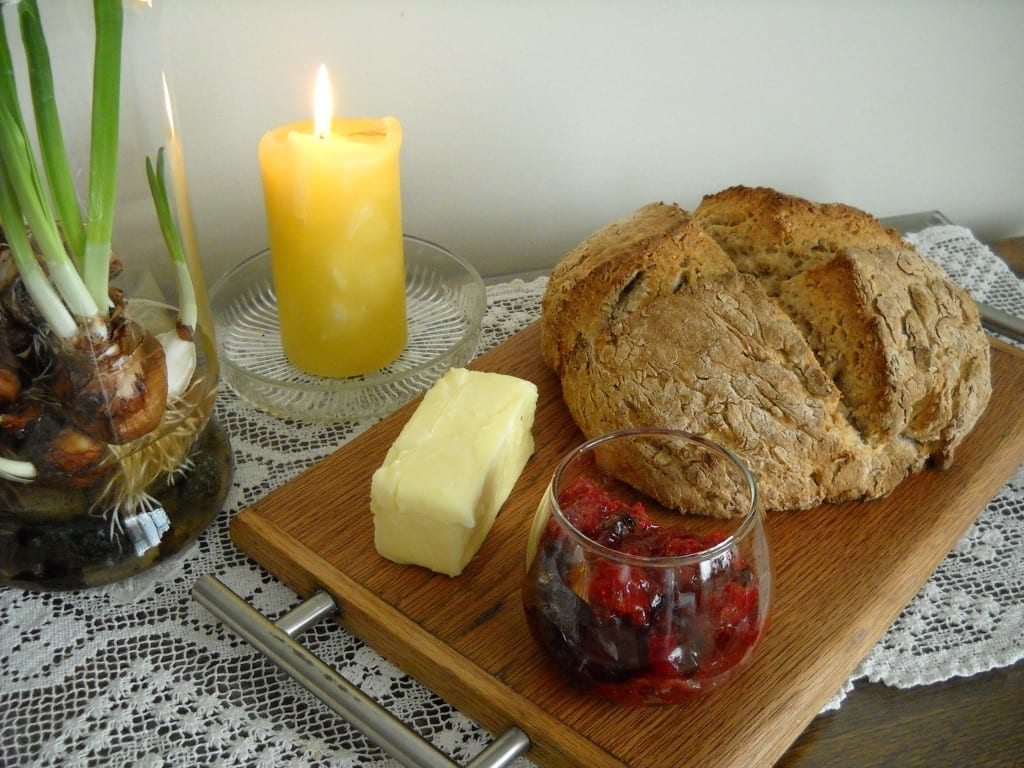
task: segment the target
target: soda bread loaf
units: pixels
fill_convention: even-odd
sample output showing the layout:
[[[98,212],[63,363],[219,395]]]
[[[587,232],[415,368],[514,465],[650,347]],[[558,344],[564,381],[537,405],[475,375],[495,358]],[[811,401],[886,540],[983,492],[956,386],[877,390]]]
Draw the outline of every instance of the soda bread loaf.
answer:
[[[766,510],[807,509],[825,502],[882,497],[930,460],[945,468],[985,408],[991,393],[989,347],[974,302],[937,267],[867,213],[841,204],[817,204],[771,190],[735,187],[705,198],[692,215],[675,205],[653,203],[599,230],[568,253],[553,271],[542,304],[541,329],[544,360],[560,377],[565,403],[586,437],[635,426],[668,426],[701,434],[733,450],[752,469]],[[680,505],[663,471],[652,468],[644,490],[670,506]]]

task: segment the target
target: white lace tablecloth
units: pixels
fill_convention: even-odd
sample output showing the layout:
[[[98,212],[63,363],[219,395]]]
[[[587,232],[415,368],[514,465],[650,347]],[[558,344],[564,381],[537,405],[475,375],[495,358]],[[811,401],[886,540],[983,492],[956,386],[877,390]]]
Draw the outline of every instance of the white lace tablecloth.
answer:
[[[0,587],[0,766],[267,766],[383,766],[391,764],[380,751],[226,629],[189,597],[198,576],[212,573],[272,619],[297,602],[296,597],[234,547],[228,536],[228,521],[235,514],[372,424],[314,425],[275,418],[248,407],[228,390],[219,399],[218,417],[231,437],[236,461],[234,479],[223,513],[188,552],[157,570],[118,585],[88,591],[40,594]],[[860,677],[904,688],[1012,664],[1024,656],[1024,466],[1017,471],[860,666],[847,687]],[[489,740],[487,733],[330,621],[321,623],[302,636],[305,645],[461,764],[469,761]],[[1024,316],[1024,285],[965,229],[943,225],[911,237],[915,243],[979,299]],[[482,352],[536,319],[545,279],[517,281],[489,287]],[[840,706],[845,692],[840,690],[831,706]]]

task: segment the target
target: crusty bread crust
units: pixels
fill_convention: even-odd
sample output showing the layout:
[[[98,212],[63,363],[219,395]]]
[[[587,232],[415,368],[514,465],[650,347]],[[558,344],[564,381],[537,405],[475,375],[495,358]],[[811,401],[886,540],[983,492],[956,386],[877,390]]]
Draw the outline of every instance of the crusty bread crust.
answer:
[[[677,206],[655,202],[600,230],[571,251],[553,271],[542,304],[541,342],[544,358],[561,379],[564,401],[587,437],[626,427],[667,426],[702,434],[736,451],[754,472],[766,510],[805,509],[827,502],[883,496],[931,459],[944,467],[983,411],[991,393],[988,345],[973,301],[939,269],[869,215],[845,205],[820,205],[770,190],[735,187],[705,199],[692,216]],[[679,495],[652,476],[648,493],[659,486],[662,503],[676,504]]]

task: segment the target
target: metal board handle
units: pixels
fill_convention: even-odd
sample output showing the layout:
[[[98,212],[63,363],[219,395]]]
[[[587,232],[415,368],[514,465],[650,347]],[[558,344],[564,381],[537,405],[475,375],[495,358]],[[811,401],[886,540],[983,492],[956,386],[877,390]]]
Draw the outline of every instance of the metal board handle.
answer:
[[[270,621],[215,577],[205,574],[197,580],[192,591],[193,597],[225,624],[295,680],[402,764],[411,768],[458,768],[457,764],[299,643],[294,636],[319,621],[340,611],[333,599],[327,592],[319,591],[275,622]],[[530,748],[530,739],[518,728],[513,726],[497,738],[468,764],[466,768],[504,768]]]
[[[1024,342],[1024,319],[976,300],[982,324],[990,330],[1001,333],[1020,342]]]

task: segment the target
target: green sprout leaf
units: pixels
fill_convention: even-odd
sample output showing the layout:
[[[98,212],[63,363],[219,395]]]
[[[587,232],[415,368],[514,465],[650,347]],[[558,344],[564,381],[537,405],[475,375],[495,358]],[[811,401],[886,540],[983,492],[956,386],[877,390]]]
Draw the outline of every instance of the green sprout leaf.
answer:
[[[108,301],[108,286],[115,199],[119,127],[121,55],[123,24],[122,0],[94,0],[95,26],[96,30],[93,81],[90,160],[89,193],[83,276],[86,286],[99,306],[105,306]]]
[[[55,221],[46,200],[35,181],[38,177],[33,173],[35,169],[31,150],[21,125],[7,105],[0,102],[0,159],[4,163],[5,185],[9,185],[20,209],[18,221],[26,220],[47,262],[50,275],[71,312],[80,318],[94,318],[98,313],[97,305],[87,290],[66,251]],[[5,228],[17,225],[10,213],[5,219]]]
[[[151,159],[146,157],[146,170],[150,188],[161,230],[171,259],[175,266],[179,292],[180,318],[182,323],[191,329],[195,328],[198,313],[195,291],[188,268],[180,233],[172,214],[166,180],[165,164],[165,151],[163,147],[158,150],[155,168]]]
[[[6,169],[0,167],[0,222],[23,284],[36,307],[55,333],[62,338],[70,338],[78,332],[78,325],[65,306],[48,280],[32,248]]]
[[[85,233],[62,134],[60,119],[57,111],[50,57],[43,33],[41,18],[36,0],[21,0],[17,6],[28,67],[41,156],[62,232],[77,266],[81,266],[84,251]]]

